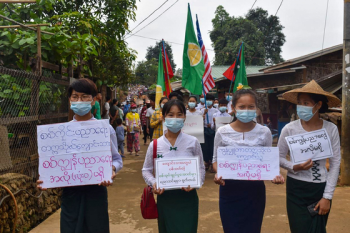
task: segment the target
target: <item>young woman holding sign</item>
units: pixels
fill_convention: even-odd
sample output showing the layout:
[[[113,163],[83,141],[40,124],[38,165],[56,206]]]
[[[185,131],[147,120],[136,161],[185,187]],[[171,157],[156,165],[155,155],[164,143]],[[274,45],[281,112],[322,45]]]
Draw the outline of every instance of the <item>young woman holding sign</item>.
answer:
[[[75,186],[67,187],[63,188],[63,192],[61,198],[61,210],[60,229],[62,233],[81,233],[90,232],[109,233],[109,223],[108,208],[107,191],[106,187],[113,184],[108,181],[104,181],[97,185]],[[73,121],[91,121],[96,120],[91,113],[91,108],[95,103],[94,98],[97,94],[97,89],[95,84],[89,79],[82,78],[72,83],[68,89],[68,95],[71,109],[75,113]],[[112,179],[114,178],[116,173],[122,168],[123,164],[122,159],[118,151],[118,144],[115,131],[110,124],[110,130],[111,148],[113,163],[113,172]],[[38,179],[37,183],[39,189],[43,190],[41,187],[42,181]]]
[[[216,174],[214,180],[215,183],[220,185],[220,200],[219,198],[220,214],[225,233],[239,233],[243,232],[256,233],[260,233],[265,207],[266,199],[265,186],[264,181],[232,180],[224,180]],[[252,120],[256,117],[257,102],[257,98],[254,92],[248,89],[243,89],[235,92],[232,102],[232,108],[236,116],[233,122],[219,128],[215,136],[214,147],[213,166],[215,171],[217,171],[217,153],[218,147],[226,147],[230,146],[239,147],[272,147],[272,136],[270,130],[266,127],[256,123]],[[278,184],[284,183],[284,178],[278,175],[272,182]]]
[[[197,232],[198,220],[198,198],[196,190],[190,187],[184,187],[178,190],[170,190],[158,189],[156,183],[156,179],[153,174],[154,167],[153,158],[153,150],[154,140],[148,148],[142,172],[145,181],[148,185],[153,187],[153,192],[157,194],[158,222],[158,228],[160,233],[193,233]],[[200,162],[201,185],[204,183],[205,175],[205,170],[201,148],[198,140],[194,137],[181,132],[186,116],[186,110],[184,104],[178,100],[171,100],[164,105],[162,109],[162,116],[168,130],[165,131],[164,135],[157,139],[157,158],[165,159],[174,158],[189,158],[198,157]]]
[[[339,106],[341,102],[337,97],[330,93],[326,92],[313,80],[302,88],[290,91],[283,94],[283,98],[288,101],[297,105],[297,113],[300,119],[287,124],[283,129],[278,144],[280,155],[280,166],[288,170],[287,181],[287,209],[291,233],[307,232],[308,233],[325,233],[331,202],[338,178],[341,159],[339,133],[337,127],[333,123],[320,119],[319,114],[327,111],[329,107],[335,107]],[[287,142],[284,137],[303,134],[309,132],[315,131],[321,129],[325,129],[329,137],[332,147],[333,153],[333,157],[329,158],[329,172],[327,172],[326,163],[326,159],[315,161],[309,160],[304,163],[295,165],[290,161],[286,159],[289,149]],[[295,150],[294,153],[299,153]]]
[[[190,96],[188,102],[188,110],[186,111],[186,115],[201,115],[202,117],[202,114],[200,110],[196,109],[197,103],[197,97],[195,96]]]

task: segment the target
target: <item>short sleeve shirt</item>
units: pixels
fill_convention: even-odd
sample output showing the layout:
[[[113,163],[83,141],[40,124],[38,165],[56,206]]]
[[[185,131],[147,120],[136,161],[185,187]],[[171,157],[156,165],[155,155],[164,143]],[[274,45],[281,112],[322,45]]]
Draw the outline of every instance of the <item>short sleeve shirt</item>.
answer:
[[[101,120],[101,116],[100,105],[98,101],[95,101],[95,105],[92,106],[91,112],[93,115],[96,108],[97,110],[95,118],[99,120],[100,118]]]

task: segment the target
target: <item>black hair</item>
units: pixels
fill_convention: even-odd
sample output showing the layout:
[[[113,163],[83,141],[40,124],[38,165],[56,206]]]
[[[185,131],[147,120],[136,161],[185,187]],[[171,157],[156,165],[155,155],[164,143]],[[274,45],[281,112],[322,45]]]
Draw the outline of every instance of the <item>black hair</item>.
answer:
[[[209,94],[206,95],[206,100],[210,100],[214,101],[215,99],[215,97],[213,95]]]
[[[314,102],[316,104],[321,101],[322,103],[322,105],[320,109],[319,108],[319,113],[325,113],[327,112],[329,107],[328,106],[328,98],[326,96],[318,94],[309,93],[299,93],[298,96],[298,100],[300,95],[301,94],[307,94]]]
[[[112,98],[109,96],[108,96],[106,97],[106,101],[108,101]]]
[[[160,106],[162,101],[166,99],[169,100],[167,97],[162,97],[159,102],[159,106]]]
[[[176,97],[178,98],[179,94],[178,96],[178,93],[174,92],[172,92],[170,93],[168,98],[170,99],[175,96]]]
[[[120,108],[121,106],[120,102],[119,104],[118,102],[117,107]]]
[[[155,102],[155,95],[153,94],[149,94],[148,96],[149,100]]]
[[[223,98],[219,100],[219,105],[227,105],[229,103],[227,99],[225,98]]]
[[[113,99],[113,105],[119,101],[117,99]]]
[[[194,98],[197,104],[198,101],[196,96],[192,95],[191,95],[188,100],[188,101],[192,98]]]
[[[175,100],[171,100],[167,102],[164,106],[162,110],[162,114],[164,117],[169,113],[172,106],[174,106],[174,105],[178,107],[182,114],[186,115],[186,110],[185,106],[183,102],[177,99]]]
[[[116,121],[117,125],[121,125],[122,123],[122,119],[118,118]]]
[[[256,107],[258,107],[257,100],[257,96],[255,92],[250,89],[243,89],[236,91],[233,96],[232,101],[232,107],[235,108],[235,106],[239,98],[244,95],[251,95],[253,97],[255,101]],[[236,121],[237,119],[237,118],[234,114],[233,120],[232,122]]]
[[[82,78],[75,81],[71,84],[69,85],[68,90],[68,97],[71,97],[73,90],[77,92],[86,94],[91,95],[94,97],[97,95],[97,88],[95,84],[92,80],[86,78]]]

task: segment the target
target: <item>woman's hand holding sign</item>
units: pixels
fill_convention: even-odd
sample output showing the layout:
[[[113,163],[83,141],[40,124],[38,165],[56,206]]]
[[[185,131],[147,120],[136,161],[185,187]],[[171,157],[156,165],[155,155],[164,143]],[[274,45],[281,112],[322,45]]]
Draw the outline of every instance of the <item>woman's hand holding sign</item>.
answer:
[[[191,188],[190,185],[186,188],[183,187],[182,190],[188,192],[189,192],[195,189],[193,188]]]
[[[153,185],[153,193],[159,195],[163,194],[164,192],[164,188],[162,189],[158,188],[160,189],[157,189],[157,185],[155,182]]]
[[[222,178],[221,175],[218,179],[217,174],[216,172],[214,179],[214,182],[219,185],[224,186],[225,186],[225,182]]]
[[[272,180],[272,183],[277,184],[284,184],[285,182],[285,180],[283,176],[281,175],[277,176]]]
[[[297,172],[297,171],[306,170],[310,170],[308,169],[312,168],[313,164],[313,161],[310,159],[304,163],[295,165],[293,166],[293,170]]]

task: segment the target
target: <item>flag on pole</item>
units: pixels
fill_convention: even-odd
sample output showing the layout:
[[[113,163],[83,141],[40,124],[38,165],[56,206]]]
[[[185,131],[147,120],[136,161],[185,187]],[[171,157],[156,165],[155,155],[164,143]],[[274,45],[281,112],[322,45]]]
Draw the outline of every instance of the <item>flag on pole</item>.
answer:
[[[174,76],[173,73],[168,57],[164,48],[163,43],[160,47],[159,57],[158,66],[158,71],[157,82],[156,91],[155,108],[159,110],[159,103],[160,99],[164,96],[168,96],[171,92],[170,79]]]
[[[240,53],[238,65],[235,67],[234,71],[235,77],[234,84],[233,93],[237,91],[237,88],[240,89],[243,87],[248,86],[248,82],[247,77],[245,64],[244,49],[244,43],[242,43],[241,53]]]
[[[193,24],[191,12],[189,3],[188,6],[188,12],[186,30],[184,46],[183,55],[183,67],[182,82],[182,86],[187,89],[193,94],[197,95],[201,95],[203,87],[202,84],[202,79],[205,69],[201,49],[198,43]]]
[[[197,31],[198,43],[199,43],[204,60],[205,71],[203,77],[203,89],[204,93],[202,94],[206,95],[211,89],[215,87],[215,83],[213,78],[211,74],[212,69],[211,66],[209,58],[202,38],[200,29],[199,24],[198,17],[196,21]]]

